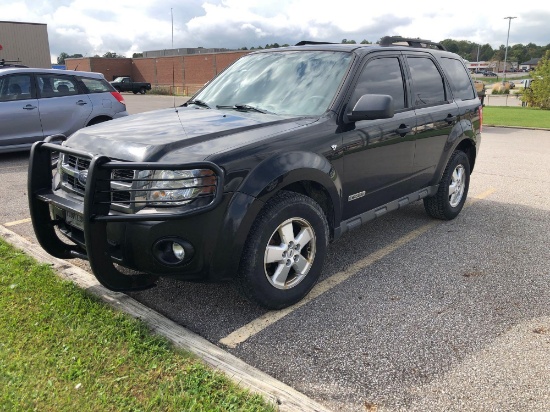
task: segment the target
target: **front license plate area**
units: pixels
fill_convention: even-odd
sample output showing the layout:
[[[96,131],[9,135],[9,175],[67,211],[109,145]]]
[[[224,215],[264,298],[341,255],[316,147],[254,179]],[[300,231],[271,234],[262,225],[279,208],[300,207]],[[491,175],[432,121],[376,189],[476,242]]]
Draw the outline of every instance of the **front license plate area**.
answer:
[[[74,227],[83,231],[84,229],[84,223],[83,216],[79,214],[72,211],[66,211],[66,215],[65,217],[66,223]]]

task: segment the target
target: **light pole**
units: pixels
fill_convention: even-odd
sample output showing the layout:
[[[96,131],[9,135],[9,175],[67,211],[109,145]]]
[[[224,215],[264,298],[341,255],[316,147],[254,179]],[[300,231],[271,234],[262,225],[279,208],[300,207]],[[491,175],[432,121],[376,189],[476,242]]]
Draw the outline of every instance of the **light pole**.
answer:
[[[506,80],[506,66],[507,58],[508,46],[509,36],[510,30],[511,20],[516,18],[518,17],[514,17],[511,16],[503,18],[509,20],[509,24],[507,38],[505,53],[504,68],[504,75],[503,84]]]

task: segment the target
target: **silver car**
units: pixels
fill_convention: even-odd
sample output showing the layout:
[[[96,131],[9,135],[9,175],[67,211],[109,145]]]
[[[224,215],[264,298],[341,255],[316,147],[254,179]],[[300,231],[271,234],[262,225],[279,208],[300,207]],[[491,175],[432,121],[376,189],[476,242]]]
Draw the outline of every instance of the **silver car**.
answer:
[[[81,128],[128,115],[122,95],[113,88],[100,73],[71,71],[54,69],[22,68],[2,68],[0,72],[0,153],[10,152],[29,149],[33,143],[53,134],[69,135]]]

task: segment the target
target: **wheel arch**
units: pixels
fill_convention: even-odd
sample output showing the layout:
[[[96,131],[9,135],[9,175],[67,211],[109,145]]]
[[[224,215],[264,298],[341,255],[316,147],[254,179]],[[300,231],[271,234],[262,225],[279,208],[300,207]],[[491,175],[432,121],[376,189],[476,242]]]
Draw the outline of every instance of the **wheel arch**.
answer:
[[[307,152],[290,152],[274,156],[265,160],[252,170],[240,186],[239,191],[259,199],[265,203],[278,192],[282,190],[292,191],[306,195],[316,201],[324,211],[328,221],[332,237],[333,229],[341,221],[341,200],[342,186],[339,174],[329,160],[315,153]]]
[[[470,138],[466,138],[462,140],[461,140],[459,144],[457,145],[453,151],[455,150],[459,150],[465,152],[468,157],[468,158],[470,165],[470,173],[473,172],[474,166],[475,164],[477,151],[474,143]]]
[[[107,121],[112,120],[112,117],[105,115],[100,115],[91,119],[87,122],[86,126],[90,126]]]

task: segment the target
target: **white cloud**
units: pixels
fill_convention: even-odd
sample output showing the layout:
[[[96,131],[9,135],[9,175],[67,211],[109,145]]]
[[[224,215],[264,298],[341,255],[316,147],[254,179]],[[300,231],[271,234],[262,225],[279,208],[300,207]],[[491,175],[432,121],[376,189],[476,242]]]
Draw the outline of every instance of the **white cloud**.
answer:
[[[426,38],[436,41],[451,38],[485,44],[489,43],[494,49],[506,43],[508,21],[503,18],[510,15],[519,17],[513,20],[510,33],[510,46],[516,43],[544,45],[550,43],[550,33],[547,28],[550,12],[529,4],[501,0],[498,4],[483,2],[455,7],[439,0],[379,2],[352,0],[335,4],[313,0],[201,0],[119,0],[115,2],[80,0],[0,0],[2,20],[47,23],[53,61],[60,52],[101,55],[108,51],[130,56],[134,52],[170,48],[172,43],[172,11],[174,20],[174,47],[218,47],[235,48],[263,45],[270,43],[291,44],[304,39],[339,42],[344,38],[360,41],[364,39],[374,42],[384,35],[397,35]]]

